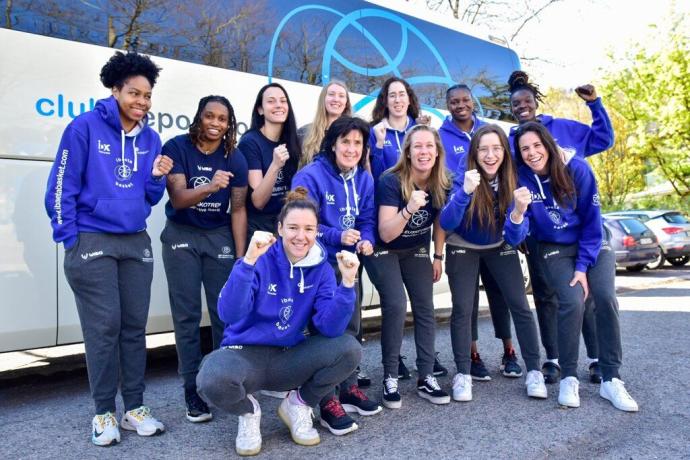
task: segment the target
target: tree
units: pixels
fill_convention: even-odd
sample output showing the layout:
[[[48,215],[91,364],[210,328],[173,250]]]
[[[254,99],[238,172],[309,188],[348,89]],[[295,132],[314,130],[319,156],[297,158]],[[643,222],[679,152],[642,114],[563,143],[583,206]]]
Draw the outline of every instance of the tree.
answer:
[[[631,129],[628,144],[630,151],[649,161],[662,176],[671,184],[676,195],[684,201],[690,196],[690,38],[687,33],[690,27],[690,18],[687,14],[673,14],[666,38],[657,37],[654,42],[664,44],[656,50],[638,44],[623,60],[615,63],[621,70],[612,71],[606,76],[603,91],[607,95],[608,105],[628,123]]]

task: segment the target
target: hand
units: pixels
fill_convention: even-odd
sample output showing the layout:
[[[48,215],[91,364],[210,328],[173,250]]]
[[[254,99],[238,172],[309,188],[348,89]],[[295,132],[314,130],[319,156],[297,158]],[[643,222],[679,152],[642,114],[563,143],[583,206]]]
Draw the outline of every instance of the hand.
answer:
[[[433,282],[435,283],[439,281],[440,281],[443,271],[442,265],[442,261],[434,258],[432,266],[433,270]]]
[[[351,246],[357,243],[361,239],[359,231],[354,229],[349,229],[341,233],[341,241],[342,245],[347,246]]]
[[[376,139],[376,146],[381,149],[384,145],[386,134],[387,127],[385,121],[381,121],[373,127],[374,132]]]
[[[514,210],[522,216],[526,211],[529,205],[532,201],[530,191],[525,187],[521,187],[513,191],[514,199]]]
[[[583,289],[584,293],[584,299],[588,299],[587,298],[589,294],[588,282],[587,277],[585,272],[575,271],[572,279],[569,284],[569,286],[574,287],[578,283],[580,283]]]
[[[367,240],[362,240],[357,243],[356,248],[357,253],[367,256],[371,255],[373,252],[373,246],[371,242]]]
[[[419,124],[423,125],[430,126],[431,121],[431,117],[428,115],[421,115],[416,119],[416,123]]]
[[[427,197],[429,197],[427,193],[421,190],[416,190],[412,192],[412,193],[409,201],[406,206],[408,211],[413,214],[421,208],[425,206],[428,201]]]
[[[355,280],[358,272],[359,261],[356,255],[347,251],[339,251],[336,255],[338,266],[342,279],[342,284],[346,287],[354,287]]]
[[[276,242],[276,238],[272,233],[263,231],[255,231],[252,236],[244,257],[244,262],[250,265],[254,265],[257,259],[261,256],[266,253],[270,246]]]
[[[273,152],[273,156],[272,163],[276,165],[278,168],[282,168],[285,164],[289,158],[289,153],[284,143],[274,148]]]
[[[158,154],[153,163],[152,173],[151,171],[152,176],[158,178],[168,174],[171,170],[173,166],[173,160],[166,155]]]
[[[591,102],[597,99],[597,94],[594,86],[590,84],[579,86],[574,90],[578,95],[582,99],[587,102]]]
[[[229,187],[230,179],[235,176],[230,172],[221,170],[217,170],[214,175],[209,186],[211,193],[215,193],[222,189]]]
[[[476,169],[472,169],[465,172],[463,187],[464,192],[469,195],[473,193],[480,183],[481,177],[480,173]]]

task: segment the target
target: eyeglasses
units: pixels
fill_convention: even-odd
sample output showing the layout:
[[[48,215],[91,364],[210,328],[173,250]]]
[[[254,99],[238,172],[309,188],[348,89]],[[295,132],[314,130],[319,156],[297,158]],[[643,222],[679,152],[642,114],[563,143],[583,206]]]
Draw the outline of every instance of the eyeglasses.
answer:
[[[490,152],[496,155],[502,154],[506,151],[503,147],[503,146],[497,145],[493,145],[495,146],[489,146],[481,147],[477,148],[479,155],[484,156],[488,154]]]

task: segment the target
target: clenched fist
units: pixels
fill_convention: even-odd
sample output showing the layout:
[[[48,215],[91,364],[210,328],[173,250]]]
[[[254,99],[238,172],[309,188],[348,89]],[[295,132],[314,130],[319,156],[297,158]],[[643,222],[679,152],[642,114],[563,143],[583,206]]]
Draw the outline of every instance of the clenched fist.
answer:
[[[255,231],[252,236],[245,254],[244,262],[250,265],[254,265],[256,261],[261,255],[265,254],[272,244],[276,243],[276,238],[272,233],[263,231]]]
[[[469,195],[473,193],[475,189],[479,186],[481,179],[481,175],[476,169],[472,169],[465,172],[464,178],[463,189],[465,193]]]
[[[153,163],[152,173],[151,171],[152,176],[158,178],[168,174],[171,170],[173,166],[173,160],[166,155],[158,154]]]
[[[282,168],[285,164],[289,158],[289,152],[284,143],[274,148],[273,153],[273,157],[272,161],[278,168]]]
[[[376,147],[383,148],[385,140],[387,127],[385,121],[381,121],[373,127],[373,129],[376,139]]]
[[[428,193],[421,190],[413,191],[407,204],[407,210],[412,214],[413,214],[420,209],[426,205],[428,201]]]
[[[513,191],[514,199],[514,209],[521,215],[525,213],[529,205],[532,201],[531,194],[529,190],[525,187],[521,187]]]
[[[235,176],[230,172],[221,170],[217,170],[214,175],[209,186],[211,193],[215,193],[222,189],[229,187],[230,179]]]
[[[347,251],[339,251],[336,255],[338,266],[342,279],[342,284],[346,287],[353,287],[354,285],[358,270],[359,264],[359,260],[355,254]]]
[[[345,246],[350,246],[354,245],[361,239],[360,232],[354,229],[349,229],[341,232],[341,243]]]

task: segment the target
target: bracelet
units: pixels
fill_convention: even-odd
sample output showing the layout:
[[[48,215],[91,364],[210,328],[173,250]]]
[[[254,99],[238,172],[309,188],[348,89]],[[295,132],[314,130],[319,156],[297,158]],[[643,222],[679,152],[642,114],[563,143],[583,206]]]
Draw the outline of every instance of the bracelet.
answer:
[[[434,260],[438,260],[443,261],[444,259],[444,258],[443,254],[433,254],[433,258]]]
[[[406,205],[400,212],[403,218],[403,219],[408,220],[411,218],[411,213],[408,211]],[[406,210],[409,215],[407,218],[405,215],[405,214]]]

